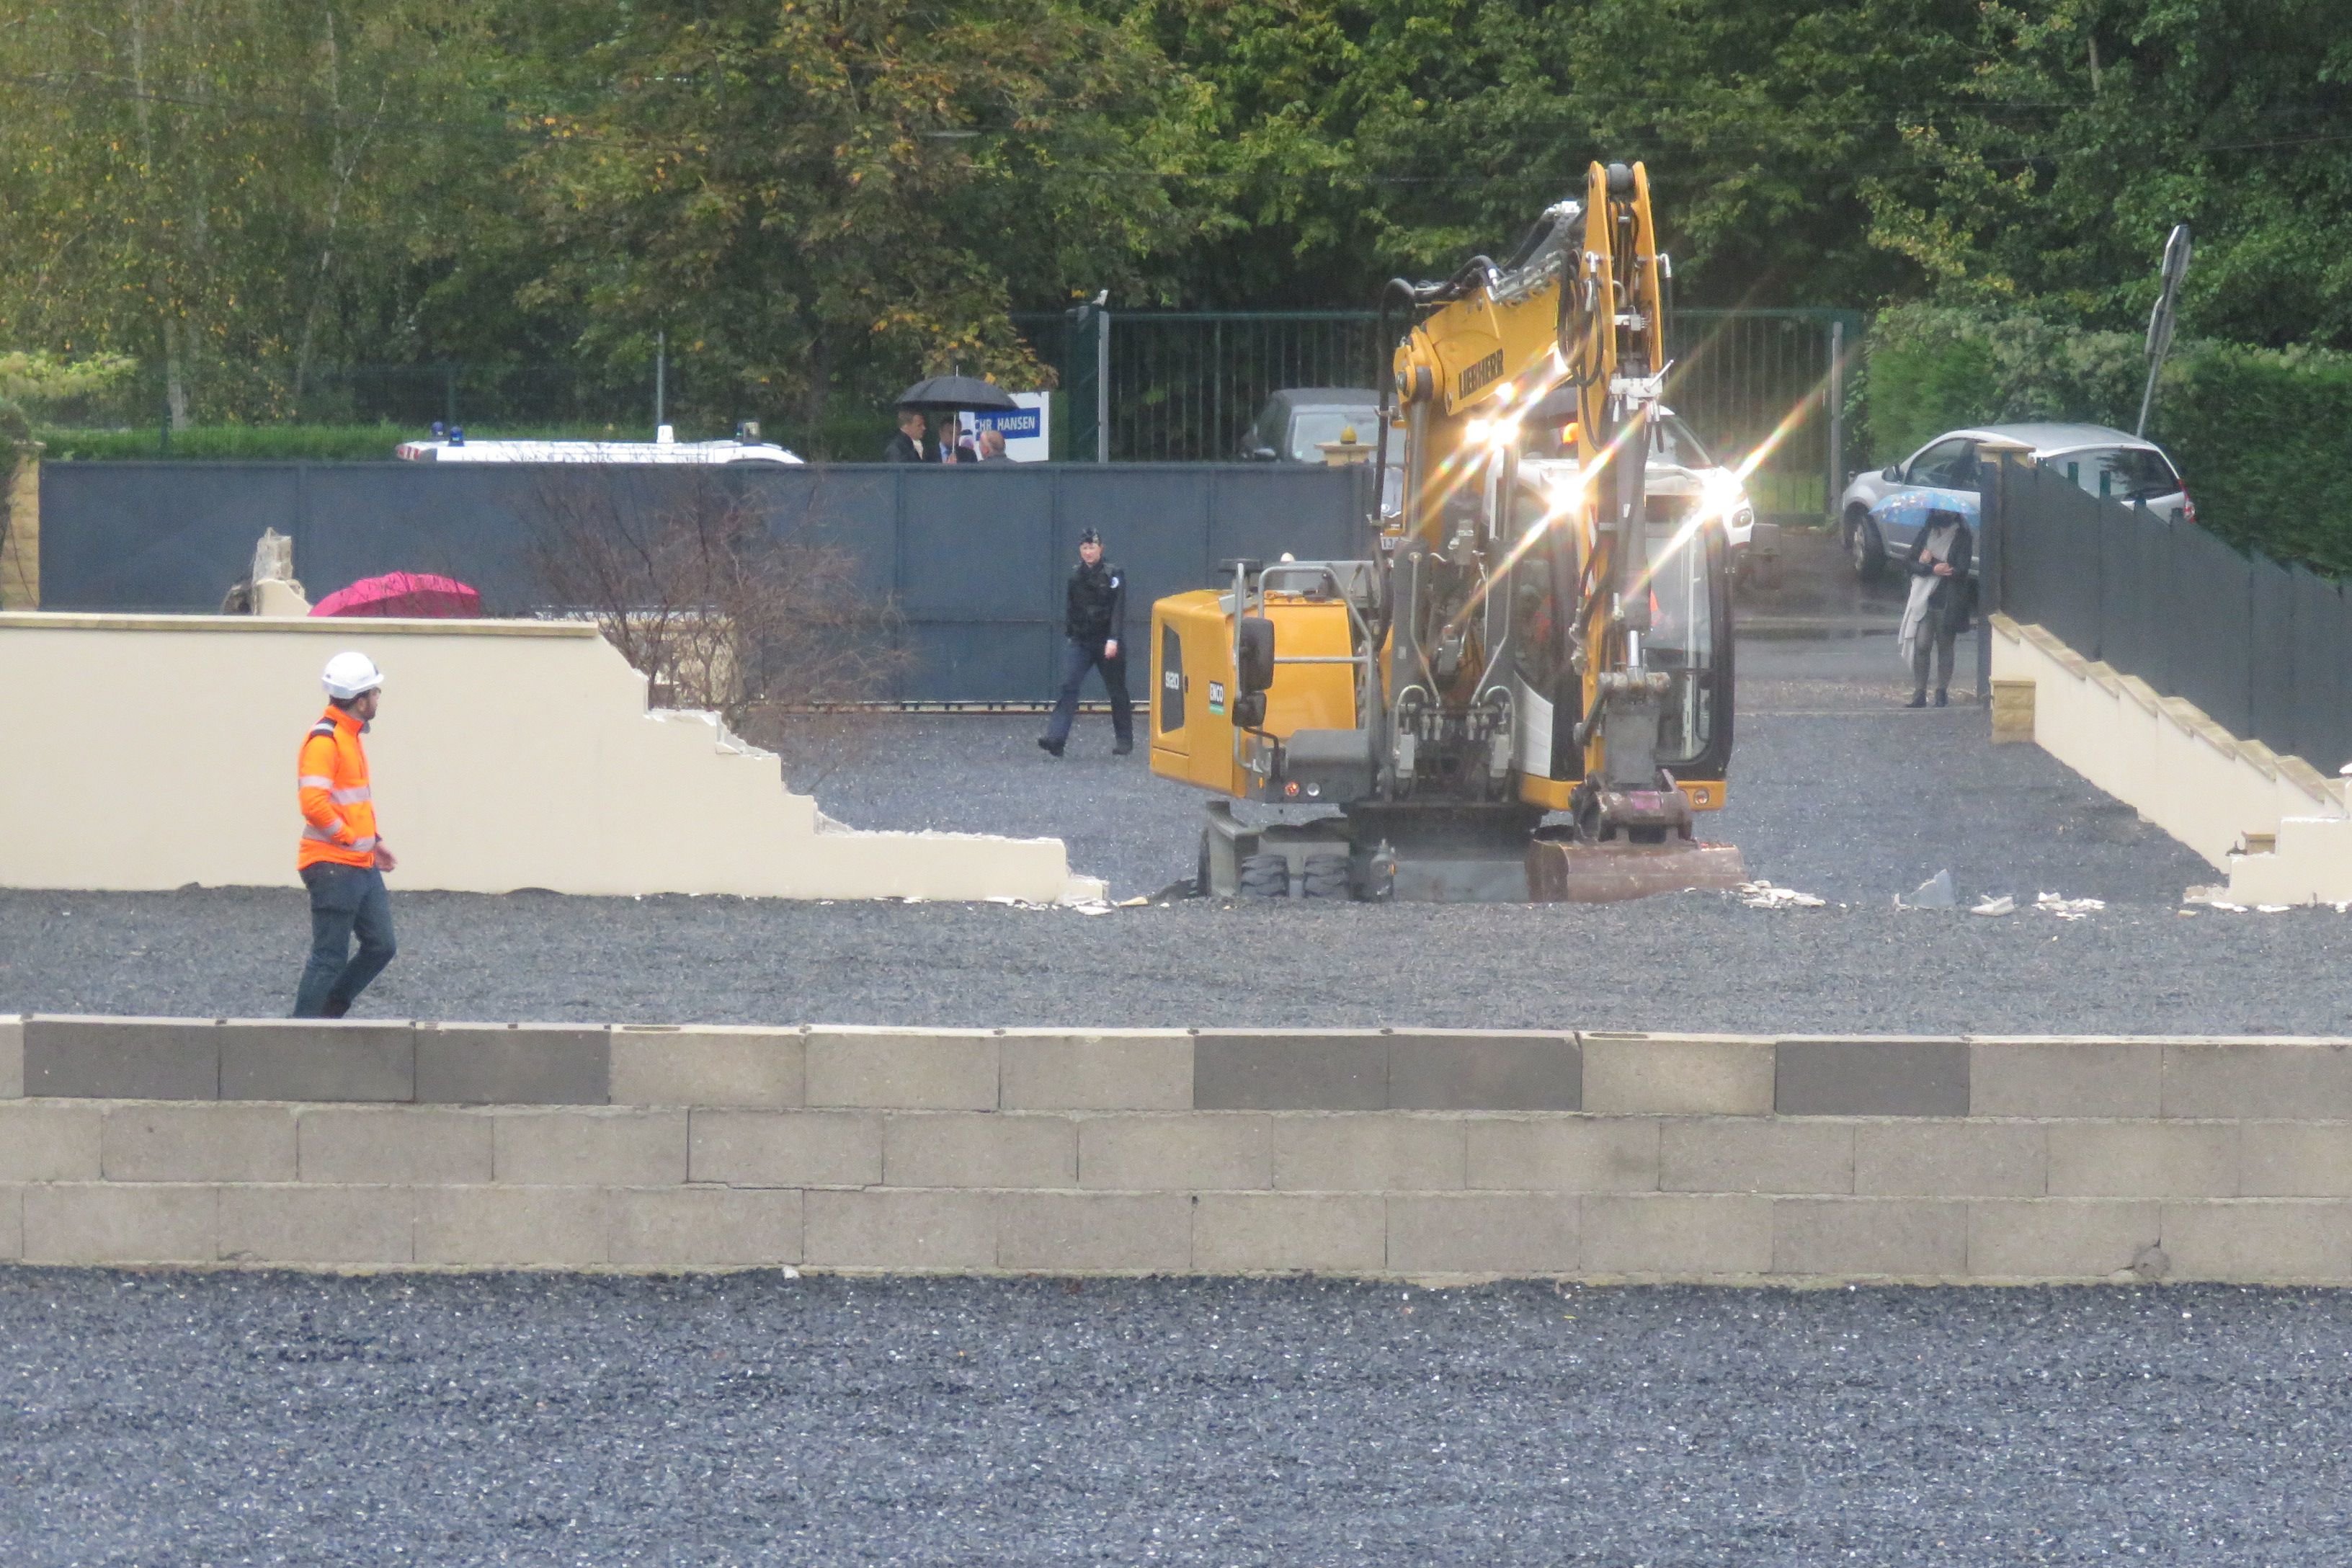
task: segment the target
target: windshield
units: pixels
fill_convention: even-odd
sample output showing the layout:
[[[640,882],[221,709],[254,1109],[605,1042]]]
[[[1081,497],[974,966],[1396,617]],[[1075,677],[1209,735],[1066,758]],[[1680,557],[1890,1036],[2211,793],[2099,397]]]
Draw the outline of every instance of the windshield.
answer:
[[[1341,442],[1351,429],[1357,444],[1370,445],[1377,441],[1379,431],[1378,409],[1368,405],[1360,408],[1321,408],[1299,410],[1292,416],[1289,458],[1296,461],[1321,463],[1327,459],[1320,444]]]
[[[2180,491],[2183,487],[2168,462],[2158,451],[2142,448],[2103,448],[2061,455],[2047,461],[2086,492],[2127,500],[2153,500]]]
[[[1673,685],[1661,719],[1659,758],[1666,766],[1674,767],[1705,753],[1712,741],[1716,720],[1714,618],[1708,566],[1708,529],[1685,529],[1680,519],[1658,514],[1684,509],[1660,507],[1654,497],[1645,534],[1651,571],[1652,628],[1644,642],[1644,660],[1651,668],[1670,672]]]
[[[1689,427],[1676,416],[1666,414],[1655,419],[1652,461],[1694,469],[1710,468],[1717,465]]]

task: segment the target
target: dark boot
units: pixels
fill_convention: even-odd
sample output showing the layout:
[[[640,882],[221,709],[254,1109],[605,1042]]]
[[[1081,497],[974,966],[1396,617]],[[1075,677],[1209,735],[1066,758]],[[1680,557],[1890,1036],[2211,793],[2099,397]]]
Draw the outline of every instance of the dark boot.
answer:
[[[1924,689],[1915,693],[1905,706],[1910,709],[1924,709],[1927,705],[1927,698]]]
[[[1134,749],[1132,739],[1121,739],[1117,741],[1113,748],[1113,754],[1122,756],[1130,754]]]
[[[1934,706],[1939,709],[1948,707],[1948,691],[1940,689],[1935,693]]]
[[[1035,742],[1039,747],[1055,758],[1064,756],[1065,742],[1041,737]]]

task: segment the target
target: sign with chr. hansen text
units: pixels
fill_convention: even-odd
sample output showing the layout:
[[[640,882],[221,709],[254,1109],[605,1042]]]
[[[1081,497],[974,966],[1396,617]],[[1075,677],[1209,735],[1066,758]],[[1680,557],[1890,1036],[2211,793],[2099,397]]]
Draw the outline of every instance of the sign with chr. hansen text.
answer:
[[[976,438],[980,431],[991,428],[998,429],[1006,442],[1006,456],[1015,461],[1046,461],[1050,456],[1050,392],[1012,393],[1018,406],[1011,410],[968,412],[959,416],[964,431]]]

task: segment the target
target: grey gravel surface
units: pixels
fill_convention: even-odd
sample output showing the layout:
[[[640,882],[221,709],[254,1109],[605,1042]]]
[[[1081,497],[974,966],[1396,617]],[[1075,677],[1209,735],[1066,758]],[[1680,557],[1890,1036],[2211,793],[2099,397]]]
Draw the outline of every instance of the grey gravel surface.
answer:
[[[0,1269],[0,1558],[16,1568],[110,1563],[1557,1563],[1712,1565],[2109,1563],[2317,1565],[2341,1563],[2352,1489],[2352,1294],[2216,1289],[1769,1291],[1496,1287],[1448,1291],[1311,1281],[856,1281],[753,1275],[698,1279],[156,1275]]]
[[[448,1018],[1007,1026],[1377,1025],[1852,1032],[2352,1032],[2352,921],[2326,909],[2275,915],[2183,912],[2182,890],[2217,873],[2032,746],[1991,746],[1980,708],[1907,711],[1885,616],[1857,591],[1832,588],[1805,638],[1744,638],[1732,803],[1706,830],[1742,847],[1753,875],[1832,900],[1824,910],[1765,911],[1709,893],[1607,907],[1219,905],[1192,900],[1098,915],[1002,908],[667,898],[613,900],[394,893],[402,953],[360,1007],[364,1015]],[[1191,874],[1203,795],[1109,753],[1108,719],[1090,714],[1059,763],[1036,751],[1037,718],[911,716],[876,721],[816,792],[826,811],[856,826],[1063,836],[1077,870],[1108,878],[1116,897],[1150,893]],[[307,939],[303,897],[294,890],[194,889],[156,895],[0,892],[0,1010],[256,1016],[285,1011]],[[1892,900],[1948,868],[1963,896],[2102,898],[2110,908],[2081,921],[1895,911]]]

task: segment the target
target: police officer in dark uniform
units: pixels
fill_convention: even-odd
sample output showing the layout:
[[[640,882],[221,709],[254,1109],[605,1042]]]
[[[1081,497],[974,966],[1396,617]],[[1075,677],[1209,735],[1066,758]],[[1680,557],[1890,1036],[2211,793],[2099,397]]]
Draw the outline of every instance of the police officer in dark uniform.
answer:
[[[1089,668],[1098,668],[1110,697],[1115,737],[1114,754],[1126,755],[1133,750],[1131,703],[1127,688],[1124,635],[1126,578],[1121,569],[1105,562],[1098,532],[1090,527],[1082,533],[1079,545],[1080,563],[1071,575],[1066,587],[1066,643],[1062,686],[1045,733],[1037,745],[1056,758],[1061,756],[1076,715],[1081,688]]]

